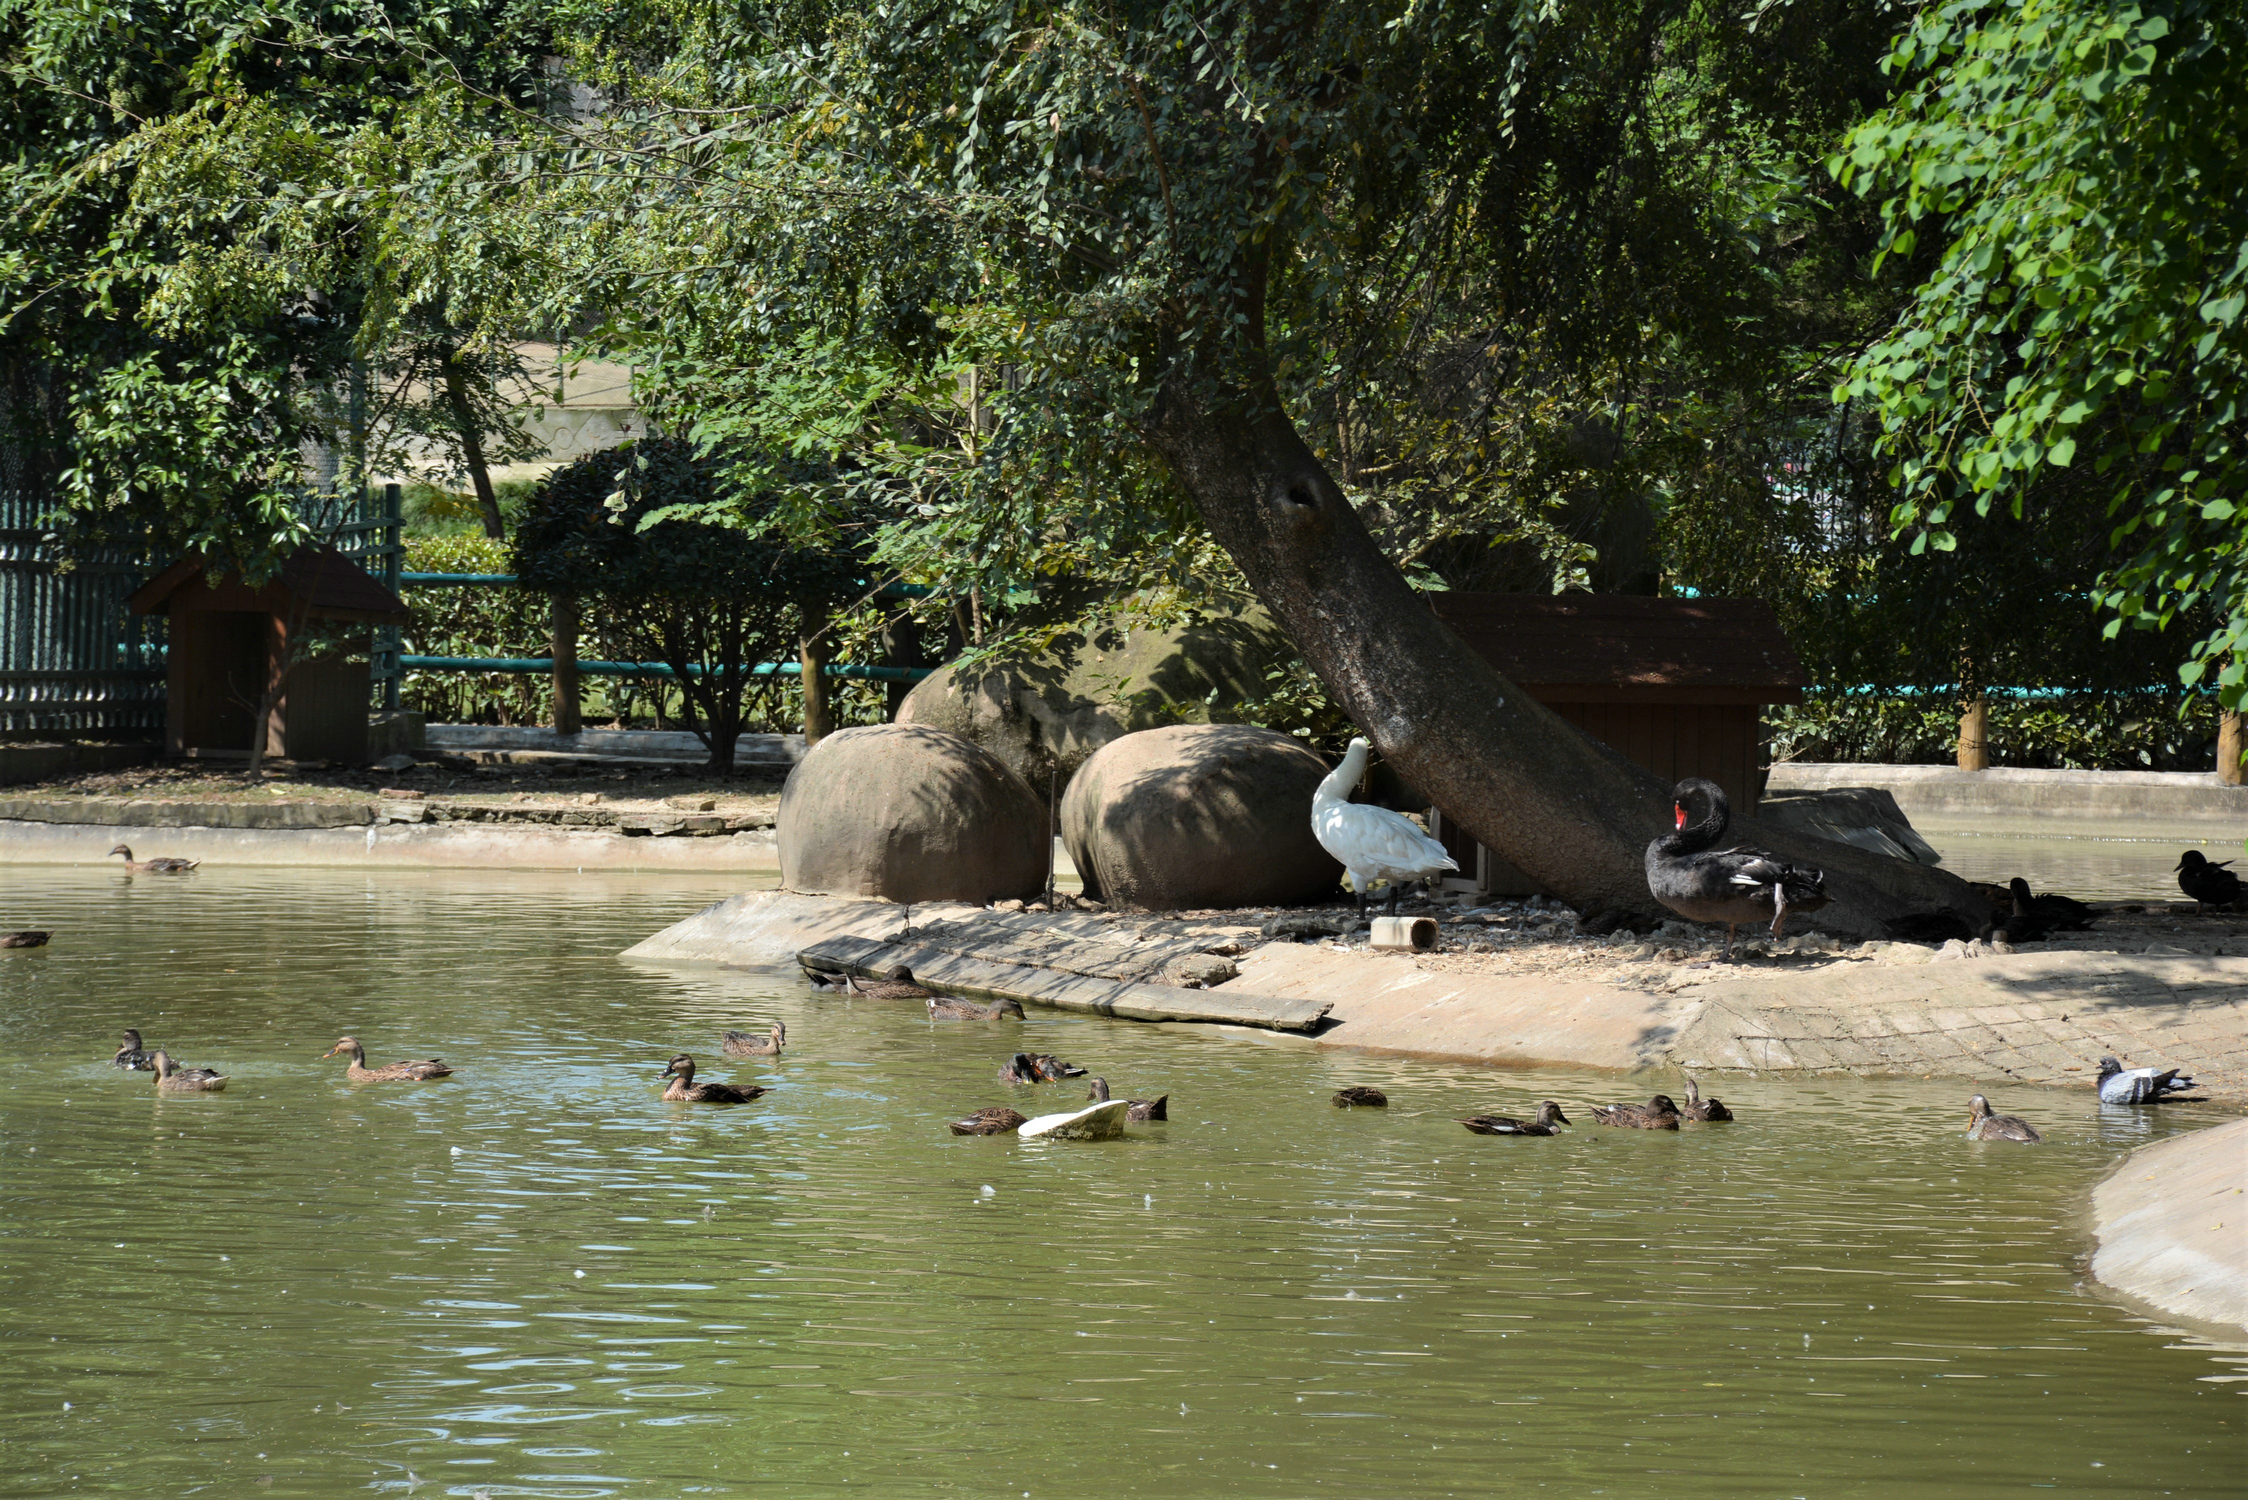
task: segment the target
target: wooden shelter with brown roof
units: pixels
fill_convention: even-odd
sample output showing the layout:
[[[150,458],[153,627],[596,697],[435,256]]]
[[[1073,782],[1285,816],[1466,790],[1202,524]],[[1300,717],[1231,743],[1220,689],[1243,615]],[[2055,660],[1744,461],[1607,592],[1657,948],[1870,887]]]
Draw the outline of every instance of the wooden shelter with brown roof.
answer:
[[[258,707],[278,688],[265,724],[264,754],[296,760],[365,761],[371,673],[356,626],[404,623],[410,611],[397,595],[331,546],[308,546],[293,554],[273,578],[252,588],[235,569],[217,569],[203,554],[186,555],[143,585],[128,601],[133,613],[168,615],[166,748],[173,755],[230,758],[249,754]]]
[[[1718,783],[1736,807],[1753,808],[1762,796],[1769,758],[1763,707],[1801,702],[1807,678],[1770,605],[1760,600],[1573,594],[1548,595],[1441,592],[1426,596],[1439,618],[1514,684],[1583,731],[1670,782],[1697,775]],[[1530,888],[1510,868],[1482,853],[1460,829],[1443,829],[1440,813],[1431,820],[1464,872],[1483,870],[1476,884],[1498,890]]]

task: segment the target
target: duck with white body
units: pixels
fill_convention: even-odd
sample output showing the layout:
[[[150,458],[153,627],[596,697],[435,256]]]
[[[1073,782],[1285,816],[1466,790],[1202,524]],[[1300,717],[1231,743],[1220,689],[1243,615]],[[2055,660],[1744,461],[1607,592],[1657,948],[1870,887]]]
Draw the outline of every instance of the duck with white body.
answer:
[[[1395,913],[1404,884],[1429,880],[1460,868],[1441,843],[1406,816],[1379,806],[1350,802],[1350,792],[1364,776],[1371,743],[1363,737],[1352,738],[1342,762],[1322,781],[1313,798],[1312,820],[1316,841],[1345,867],[1347,880],[1364,911],[1368,890],[1378,882],[1389,886],[1388,909]]]

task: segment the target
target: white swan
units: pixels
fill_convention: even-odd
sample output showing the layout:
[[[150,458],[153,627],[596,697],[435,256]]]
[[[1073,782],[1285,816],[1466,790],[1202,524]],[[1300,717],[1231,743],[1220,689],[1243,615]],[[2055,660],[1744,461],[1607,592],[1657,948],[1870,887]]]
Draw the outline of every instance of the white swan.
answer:
[[[1370,746],[1365,737],[1352,738],[1343,761],[1322,781],[1313,798],[1312,825],[1319,844],[1345,866],[1348,881],[1364,910],[1368,888],[1378,880],[1389,883],[1389,908],[1395,912],[1403,883],[1428,879],[1459,867],[1441,844],[1404,815],[1377,806],[1349,802],[1350,792],[1363,776]]]

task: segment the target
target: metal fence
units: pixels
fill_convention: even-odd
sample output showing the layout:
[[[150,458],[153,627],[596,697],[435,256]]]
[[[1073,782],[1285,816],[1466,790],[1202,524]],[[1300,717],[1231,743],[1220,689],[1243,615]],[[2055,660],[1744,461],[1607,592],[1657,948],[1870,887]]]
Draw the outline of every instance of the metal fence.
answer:
[[[0,475],[0,737],[48,734],[157,735],[165,721],[164,629],[162,620],[130,615],[125,601],[146,575],[143,563],[124,549],[104,549],[63,558],[40,523],[48,502],[42,489],[7,483]]]

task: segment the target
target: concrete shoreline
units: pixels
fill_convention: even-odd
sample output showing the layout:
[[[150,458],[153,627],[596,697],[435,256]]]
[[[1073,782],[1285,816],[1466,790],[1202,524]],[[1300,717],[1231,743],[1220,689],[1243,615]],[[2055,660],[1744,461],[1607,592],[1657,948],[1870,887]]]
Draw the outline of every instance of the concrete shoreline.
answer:
[[[1948,1077],[1995,1086],[2091,1087],[2101,1055],[2164,1060],[2196,1074],[2210,1097],[2248,1102],[2248,956],[2044,951],[1937,964],[1909,945],[1868,945],[1809,967],[1650,966],[1627,983],[1598,977],[1446,972],[1417,957],[1271,939],[1236,915],[1164,920],[948,906],[904,909],[881,902],[767,892],[728,898],[627,950],[635,961],[787,967],[844,939],[860,971],[904,961],[934,989],[947,987],[924,949],[986,965],[964,990],[1050,1004],[1083,980],[1162,985],[1167,966],[1186,954],[1226,954],[1237,975],[1202,993],[1208,1021],[1220,996],[1276,1013],[1291,1002],[1326,1007],[1316,1045],[1504,1065],[1573,1065],[1629,1072],[1672,1068],[1714,1072]],[[1014,970],[1002,985],[988,976],[991,965]]]
[[[2097,1246],[2090,1264],[2100,1282],[2174,1316],[2248,1333],[2248,1120],[2240,1120],[2149,1145],[2127,1157],[2092,1194]]]
[[[770,828],[703,837],[628,837],[611,828],[574,828],[498,822],[374,823],[363,818],[341,826],[249,827],[0,820],[0,858],[16,864],[98,864],[119,840],[134,845],[137,857],[163,855],[240,866],[568,869],[731,872],[767,876],[778,874],[777,844]],[[257,810],[281,814],[279,807]]]

